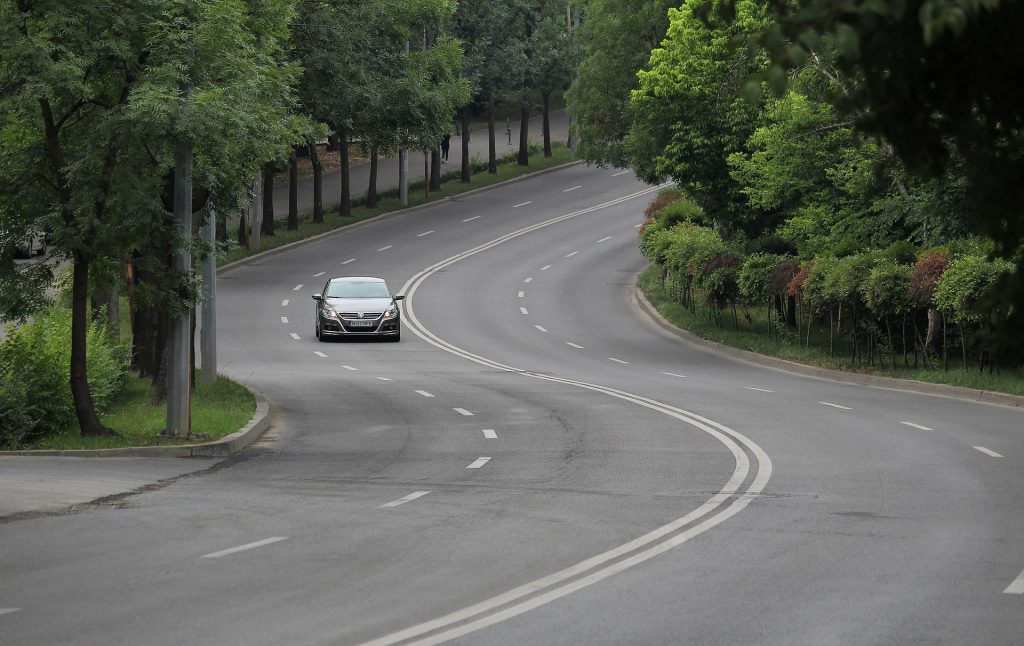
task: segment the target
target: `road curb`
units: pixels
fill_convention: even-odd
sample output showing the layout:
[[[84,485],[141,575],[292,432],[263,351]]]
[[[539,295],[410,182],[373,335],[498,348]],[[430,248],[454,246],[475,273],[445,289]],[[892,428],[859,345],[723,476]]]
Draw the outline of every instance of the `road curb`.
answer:
[[[0,452],[0,456],[63,457],[88,458],[159,458],[226,457],[238,453],[258,439],[269,428],[271,421],[271,403],[262,393],[247,387],[256,399],[256,407],[253,415],[247,424],[236,432],[214,441],[194,445],[174,446],[129,447],[109,449],[79,450],[38,450],[6,451]]]
[[[474,189],[455,195],[422,204],[380,214],[373,217],[346,225],[306,238],[248,256],[226,264],[217,268],[217,273],[225,273],[255,260],[266,258],[304,245],[331,237],[338,236],[371,224],[460,199],[472,195],[541,176],[585,163],[579,159],[574,161],[529,173],[490,185]]]
[[[646,297],[634,279],[632,287],[632,295],[638,306],[661,328],[701,350],[748,363],[796,374],[847,384],[913,392],[921,394],[957,399],[1013,408],[1024,413],[1024,397],[1004,393],[881,376],[847,372],[803,364],[729,346],[702,338],[669,322]]]

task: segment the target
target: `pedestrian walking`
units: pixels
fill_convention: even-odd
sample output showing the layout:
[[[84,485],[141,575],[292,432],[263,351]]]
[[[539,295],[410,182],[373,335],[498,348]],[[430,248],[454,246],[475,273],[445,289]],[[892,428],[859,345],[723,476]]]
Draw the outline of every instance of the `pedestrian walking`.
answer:
[[[447,163],[449,157],[450,141],[450,133],[445,133],[442,138],[441,143],[442,163]]]

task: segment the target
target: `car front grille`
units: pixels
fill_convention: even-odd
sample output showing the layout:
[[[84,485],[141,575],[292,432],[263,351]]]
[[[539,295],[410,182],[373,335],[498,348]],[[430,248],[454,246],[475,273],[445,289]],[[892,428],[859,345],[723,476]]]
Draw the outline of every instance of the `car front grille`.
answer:
[[[354,312],[340,312],[339,316],[344,319],[354,320],[357,319],[377,319],[381,317],[383,313],[381,312],[366,312],[362,313]]]

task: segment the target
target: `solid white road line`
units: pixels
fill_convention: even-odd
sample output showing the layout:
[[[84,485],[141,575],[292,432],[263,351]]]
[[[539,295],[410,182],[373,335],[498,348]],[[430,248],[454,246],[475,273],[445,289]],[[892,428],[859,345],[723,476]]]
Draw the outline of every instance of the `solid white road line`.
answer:
[[[282,301],[281,306],[283,307],[287,307],[290,301],[287,299],[286,299]]]
[[[1024,594],[1024,571],[1004,590],[1004,593],[1009,594]]]
[[[595,242],[598,244],[600,244],[609,240],[613,237],[611,236],[607,236]]]
[[[528,201],[513,206],[512,208],[519,208],[533,203],[533,201]]]
[[[382,381],[392,381],[392,379],[385,377],[381,377],[379,376],[375,378]]]
[[[818,402],[819,404],[838,409],[845,410],[853,410],[849,407],[848,407],[832,403],[821,401],[823,402]]]
[[[351,258],[341,263],[342,265],[346,265],[356,261],[356,259],[355,258]]]
[[[281,316],[283,317],[280,317],[282,323],[284,324],[288,324],[289,322],[289,321],[288,317]]]
[[[301,340],[300,336],[298,334],[294,333],[289,333],[291,337],[295,340]]]
[[[380,508],[389,508],[396,507],[426,495],[431,492],[427,491],[418,491],[380,506]]]
[[[526,307],[520,307],[520,310],[523,315],[528,315],[529,313]]]
[[[341,367],[347,370],[352,371],[358,371],[359,369],[355,367],[347,365],[342,365]]]
[[[676,374],[677,373],[666,372],[662,372],[661,374],[674,377],[681,378],[688,378],[684,375]]]
[[[423,396],[424,397],[429,398],[433,398],[436,396],[425,390],[415,390],[414,392]]]
[[[4,615],[9,614],[20,611],[22,609],[18,608],[0,608],[0,615]]]
[[[297,284],[293,289],[293,291],[297,291],[301,290],[304,286],[303,284]]]
[[[393,245],[387,245],[377,250],[377,252],[382,252],[390,249],[393,248]]]
[[[319,351],[314,351],[314,354],[322,358],[326,358],[329,356]]]
[[[492,459],[489,457],[480,457],[465,468],[470,469],[479,469]]]
[[[546,265],[539,270],[541,271],[545,271],[550,268],[551,268],[552,265],[548,264],[550,265]]]
[[[467,416],[471,416],[475,415],[471,412],[463,408],[453,408],[454,411],[459,413],[462,415]]]
[[[481,216],[477,215],[479,216],[474,216],[463,220],[462,222],[469,222],[480,218]]]
[[[532,277],[529,277],[524,280],[525,285],[531,283],[533,279]]]
[[[563,193],[565,193],[573,191],[583,187],[579,185],[563,190]]]
[[[524,298],[525,296],[525,291],[520,290],[517,295],[519,299],[520,298]]]
[[[972,447],[973,448],[991,457],[1000,458],[1005,457],[1000,454],[985,447],[979,446]]]
[[[900,423],[907,426],[921,430],[928,431],[933,431],[934,429],[925,426],[910,422],[902,421]]]
[[[766,389],[754,387],[744,387],[745,389],[762,392],[769,393],[773,393],[774,391]]]
[[[285,540],[289,537],[272,537],[266,539],[216,552],[204,555],[200,558],[218,558],[236,553],[253,549]]]
[[[327,272],[325,272],[321,271],[313,276],[315,278],[322,276]]]
[[[611,357],[608,357],[608,360],[621,364],[628,364],[629,362],[619,359]]]
[[[613,174],[612,177],[617,177],[628,173],[632,171],[629,170],[625,170]]]
[[[579,349],[584,349],[584,347],[580,345],[576,344],[572,342],[566,342],[566,344],[574,348]]]
[[[429,235],[435,232],[434,230],[430,230],[417,235],[417,237],[424,237]]]
[[[565,256],[566,258],[570,258],[578,254],[580,252],[576,251],[573,251]]]
[[[534,327],[540,331],[546,333],[549,331],[541,325],[535,325]]]
[[[496,432],[492,429],[483,429],[482,432],[485,439],[497,439]]]

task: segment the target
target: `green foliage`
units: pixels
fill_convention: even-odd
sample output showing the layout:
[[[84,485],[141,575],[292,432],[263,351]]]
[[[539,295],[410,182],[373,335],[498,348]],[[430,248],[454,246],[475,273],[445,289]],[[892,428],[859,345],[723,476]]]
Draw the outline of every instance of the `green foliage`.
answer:
[[[75,416],[70,388],[70,340],[71,316],[68,308],[53,306],[43,312],[32,322],[12,331],[0,346],[0,447],[11,449],[26,441],[44,434],[66,430],[74,424]],[[88,350],[87,361],[90,387],[97,410],[102,411],[111,405],[123,388],[127,374],[128,354],[125,347],[110,340],[104,325],[98,321],[90,324],[88,331]]]
[[[981,321],[985,314],[975,307],[990,296],[990,292],[1001,277],[1014,271],[1014,265],[1002,259],[990,260],[980,255],[963,255],[950,262],[938,283],[933,296],[936,307],[958,323],[969,323]]]
[[[860,292],[868,308],[878,317],[885,317],[903,314],[910,311],[914,304],[910,291],[911,266],[889,259],[883,259],[871,269],[860,286]]]
[[[786,257],[778,254],[764,253],[754,253],[747,257],[740,268],[737,279],[740,293],[747,302],[760,304],[769,301],[774,295],[769,288],[771,277],[778,266]]]

